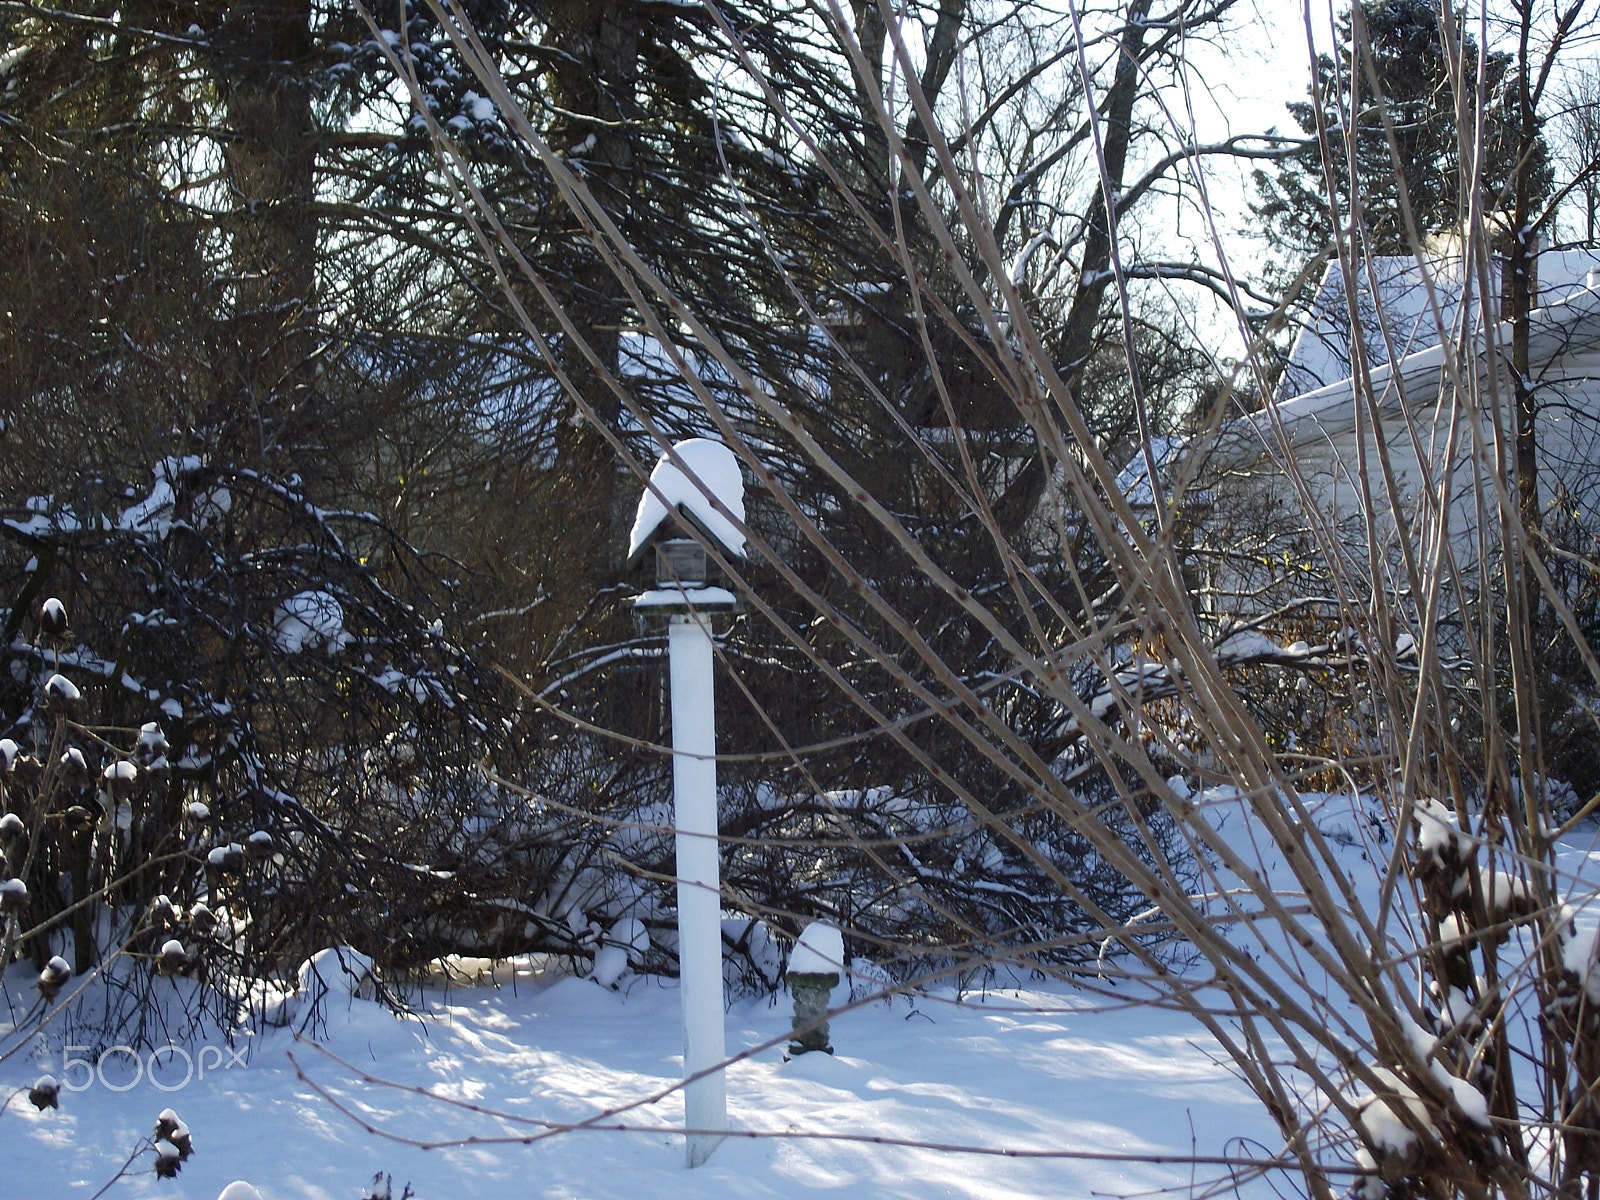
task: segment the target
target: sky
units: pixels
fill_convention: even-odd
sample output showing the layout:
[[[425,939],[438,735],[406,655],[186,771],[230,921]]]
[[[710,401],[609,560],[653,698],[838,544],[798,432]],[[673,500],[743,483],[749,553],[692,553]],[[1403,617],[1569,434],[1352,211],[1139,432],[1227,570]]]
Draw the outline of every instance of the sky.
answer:
[[[1216,38],[1192,40],[1187,47],[1188,93],[1176,92],[1168,101],[1172,118],[1185,124],[1199,143],[1218,142],[1237,135],[1296,131],[1285,105],[1306,96],[1312,53],[1307,41],[1308,9],[1298,0],[1239,0]],[[1215,243],[1196,204],[1170,203],[1151,225],[1165,232],[1165,254],[1176,260],[1192,258],[1214,267],[1222,255],[1239,278],[1255,276],[1266,245],[1258,230],[1252,226],[1247,205],[1253,193],[1248,178],[1258,162],[1215,156],[1205,159],[1204,181],[1218,236]],[[1233,319],[1220,304],[1198,303],[1196,318],[1223,359],[1239,356],[1245,346]],[[1309,15],[1316,54],[1332,51],[1334,6],[1312,0]]]

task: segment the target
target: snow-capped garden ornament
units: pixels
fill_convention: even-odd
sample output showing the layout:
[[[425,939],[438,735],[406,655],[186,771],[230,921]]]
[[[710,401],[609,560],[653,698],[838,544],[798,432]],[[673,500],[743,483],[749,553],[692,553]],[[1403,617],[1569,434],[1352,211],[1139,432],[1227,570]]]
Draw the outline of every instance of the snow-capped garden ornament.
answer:
[[[843,939],[839,930],[826,922],[813,922],[803,931],[790,958],[786,976],[793,1002],[792,1035],[788,1050],[789,1057],[817,1050],[832,1054],[834,1049],[829,1040],[829,1025],[827,1019],[831,990],[840,983],[844,952]]]
[[[728,447],[705,438],[679,442],[657,462],[639,504],[630,539],[629,564],[637,563],[652,547],[656,552],[656,586],[636,598],[635,611],[641,620],[664,619],[668,625],[670,674],[681,1005],[685,1046],[687,1161],[691,1169],[705,1162],[727,1129],[725,1076],[718,1067],[725,1062],[720,883],[716,790],[712,617],[738,611],[740,599],[714,576],[708,546],[724,559],[743,559],[743,484],[737,460]]]

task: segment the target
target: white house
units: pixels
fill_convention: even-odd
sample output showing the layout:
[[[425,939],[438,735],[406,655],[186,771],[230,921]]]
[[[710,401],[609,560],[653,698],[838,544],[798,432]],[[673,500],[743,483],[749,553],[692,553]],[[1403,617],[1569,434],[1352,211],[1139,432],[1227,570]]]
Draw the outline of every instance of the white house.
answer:
[[[1352,367],[1357,346],[1364,354],[1392,467],[1408,492],[1420,484],[1422,461],[1441,469],[1456,422],[1456,463],[1470,455],[1469,433],[1473,421],[1464,396],[1456,398],[1456,382],[1466,385],[1479,417],[1488,420],[1493,403],[1510,404],[1511,325],[1499,321],[1499,279],[1492,276],[1489,303],[1484,305],[1458,259],[1438,258],[1421,264],[1408,257],[1373,259],[1356,281],[1354,323],[1341,266],[1330,265],[1313,307],[1314,317],[1299,334],[1276,394],[1260,413],[1229,423],[1218,440],[1216,467],[1243,467],[1287,446],[1308,472],[1336,490],[1343,484],[1351,494],[1338,500],[1341,512],[1356,501],[1357,431],[1371,421],[1358,407]],[[1551,251],[1538,257],[1536,307],[1531,317],[1529,378],[1539,410],[1538,438],[1547,503],[1560,488],[1575,495],[1595,491],[1600,432],[1600,251]]]
[[[1425,484],[1437,495],[1448,481],[1450,504],[1444,511],[1457,564],[1469,572],[1477,560],[1481,505],[1494,505],[1490,468],[1497,406],[1503,479],[1509,479],[1512,454],[1511,326],[1499,320],[1498,273],[1491,276],[1488,305],[1456,259],[1380,258],[1364,266],[1353,290],[1355,319],[1340,265],[1330,266],[1277,390],[1261,410],[1229,421],[1213,437],[1153,447],[1168,488],[1187,471],[1204,491],[1206,517],[1195,537],[1204,607],[1220,613],[1260,614],[1280,606],[1300,582],[1314,588],[1319,541],[1304,534],[1314,520],[1347,547],[1346,567],[1364,578],[1370,565],[1365,529],[1371,515],[1384,559],[1398,567],[1397,528],[1383,471],[1386,462],[1413,546],[1438,531],[1440,513],[1422,501]],[[1548,513],[1600,536],[1600,250],[1547,252],[1539,257],[1528,374],[1536,402],[1541,501]],[[1151,503],[1142,453],[1131,462],[1118,483],[1137,507]],[[1377,414],[1367,405],[1351,371],[1357,352],[1363,355]],[[1397,574],[1371,586],[1399,586]]]

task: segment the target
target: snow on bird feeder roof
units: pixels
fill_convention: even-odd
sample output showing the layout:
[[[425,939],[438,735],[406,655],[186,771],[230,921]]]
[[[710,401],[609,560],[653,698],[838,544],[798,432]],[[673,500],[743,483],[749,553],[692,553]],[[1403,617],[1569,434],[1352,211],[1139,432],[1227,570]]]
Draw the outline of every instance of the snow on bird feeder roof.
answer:
[[[727,554],[744,558],[744,537],[740,529],[744,521],[743,482],[736,457],[725,444],[707,439],[697,438],[678,442],[672,449],[683,465],[682,469],[666,454],[660,458],[651,472],[650,481],[640,500],[630,538],[629,559],[633,560],[647,545],[663,524],[678,513],[690,519]]]

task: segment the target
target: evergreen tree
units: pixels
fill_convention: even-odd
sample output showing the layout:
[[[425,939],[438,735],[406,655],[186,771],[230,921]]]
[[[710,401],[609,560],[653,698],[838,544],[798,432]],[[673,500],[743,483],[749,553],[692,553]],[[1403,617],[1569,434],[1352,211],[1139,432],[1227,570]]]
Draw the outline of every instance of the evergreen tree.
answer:
[[[1408,199],[1418,235],[1427,237],[1456,227],[1465,205],[1459,124],[1436,0],[1371,0],[1360,5],[1371,69],[1350,54],[1358,32],[1349,9],[1339,20],[1339,57],[1318,56],[1312,98],[1287,105],[1297,127],[1309,140],[1303,152],[1282,162],[1275,171],[1257,170],[1253,175],[1257,198],[1250,208],[1267,230],[1275,249],[1289,260],[1274,265],[1288,273],[1332,243],[1335,228],[1328,198],[1328,175],[1332,176],[1341,225],[1348,221],[1353,200],[1346,129],[1353,129],[1359,221],[1372,254],[1402,254],[1412,249],[1401,201],[1402,191]],[[1486,212],[1508,209],[1520,144],[1514,61],[1508,53],[1490,52],[1483,65],[1486,93],[1479,187]],[[1463,77],[1475,79],[1479,48],[1469,36],[1461,45]],[[1547,190],[1550,176],[1539,141],[1534,173]],[[1319,101],[1329,151],[1326,173],[1316,105]],[[1398,171],[1389,140],[1391,131],[1402,169]],[[1375,76],[1382,95],[1374,91],[1371,76]]]

